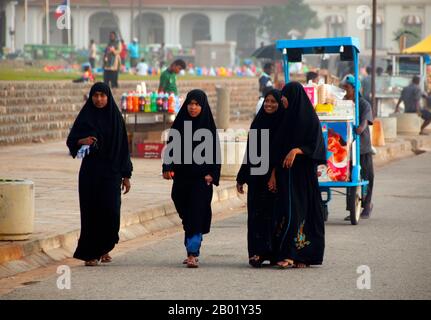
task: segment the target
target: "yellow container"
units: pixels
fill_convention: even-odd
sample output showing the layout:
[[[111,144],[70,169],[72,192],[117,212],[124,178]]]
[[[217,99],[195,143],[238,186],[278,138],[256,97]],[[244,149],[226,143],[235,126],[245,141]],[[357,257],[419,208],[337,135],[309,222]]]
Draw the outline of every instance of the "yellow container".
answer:
[[[334,108],[333,104],[317,104],[316,107],[316,112],[321,113],[332,113],[334,109]]]

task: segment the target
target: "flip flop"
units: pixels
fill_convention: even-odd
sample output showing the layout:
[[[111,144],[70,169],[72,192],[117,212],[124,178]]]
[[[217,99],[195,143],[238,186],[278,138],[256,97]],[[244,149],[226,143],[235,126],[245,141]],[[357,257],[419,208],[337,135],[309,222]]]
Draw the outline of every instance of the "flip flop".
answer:
[[[99,261],[96,259],[91,259],[93,260],[85,261],[85,266],[97,266]]]
[[[106,254],[102,256],[101,259],[101,263],[108,263],[112,262],[112,257],[108,254]]]
[[[194,256],[193,259],[188,259],[187,263],[187,267],[190,268],[197,268],[199,267],[199,263],[197,259]]]
[[[294,268],[295,265],[293,260],[287,259],[280,261],[276,264],[279,268],[283,269],[287,269]]]
[[[182,264],[187,264],[188,262],[188,258],[187,258],[183,260]],[[195,258],[196,262],[199,262],[199,260],[196,256],[196,260]]]

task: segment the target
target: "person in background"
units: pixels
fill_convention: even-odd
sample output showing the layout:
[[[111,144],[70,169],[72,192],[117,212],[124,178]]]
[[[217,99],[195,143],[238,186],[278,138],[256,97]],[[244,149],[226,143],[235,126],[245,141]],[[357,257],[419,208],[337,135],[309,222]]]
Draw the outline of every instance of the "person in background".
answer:
[[[159,92],[170,93],[174,93],[177,97],[178,95],[178,90],[176,84],[176,78],[177,74],[186,69],[186,64],[183,60],[179,59],[180,60],[175,60],[170,66],[170,67],[161,73],[159,86],[158,91]]]
[[[145,76],[148,75],[148,70],[149,68],[147,63],[146,63],[144,58],[142,58],[140,62],[137,64],[136,69],[136,74],[141,76]]]
[[[140,56],[140,51],[139,46],[138,39],[135,37],[132,42],[128,45],[128,48],[130,60],[130,66],[134,71],[136,67],[137,67]]]
[[[95,64],[97,53],[97,48],[94,39],[91,39],[89,49],[89,62],[91,66],[92,70],[93,69],[95,68]]]
[[[110,41],[107,46],[105,50],[103,66],[104,68],[104,83],[109,85],[113,88],[118,88],[118,74],[121,67],[121,60],[120,56],[121,48],[121,43],[117,40],[117,36],[114,31],[110,33]]]
[[[402,90],[401,95],[395,109],[395,113],[398,113],[401,102],[403,102],[405,107],[404,112],[407,113],[417,113],[424,121],[420,129],[420,135],[429,135],[423,130],[430,124],[431,120],[431,113],[428,109],[420,107],[420,101],[422,97],[427,97],[426,93],[423,93],[419,85],[420,83],[420,79],[418,76],[414,76],[411,83],[406,87]]]
[[[374,182],[374,174],[373,161],[372,157],[373,153],[371,142],[369,126],[373,124],[373,118],[371,106],[360,94],[359,99],[359,126],[355,129],[357,134],[360,135],[360,154],[361,178],[368,181],[366,197],[362,201],[362,205],[363,209],[360,216],[362,219],[366,219],[370,217],[373,208],[372,197]],[[355,101],[355,79],[353,75],[347,75],[342,82],[341,85],[346,92],[345,100],[350,100]],[[349,222],[350,216],[348,216],[344,219]],[[360,90],[360,82],[358,82],[359,86],[358,90]]]
[[[310,80],[313,83],[318,84],[319,78],[319,77],[318,73],[311,71],[306,73],[306,84],[308,84]]]
[[[167,50],[165,46],[165,42],[161,43],[161,46],[159,50],[159,65],[160,69],[163,69],[167,60]]]
[[[121,63],[121,69],[123,72],[125,71],[126,61],[128,54],[128,49],[126,44],[124,40],[125,39],[121,39],[121,49],[120,53]]]
[[[260,96],[261,98],[265,96],[267,92],[271,91],[274,87],[273,82],[270,75],[274,72],[273,71],[274,67],[272,63],[266,63],[263,67],[263,71],[258,81],[259,81],[259,90]]]
[[[372,77],[371,72],[372,74],[372,70],[371,66],[367,66],[366,69],[366,71],[367,75],[363,78],[362,83],[362,95],[367,102],[371,104],[371,83]]]
[[[72,81],[75,83],[82,83],[82,82],[86,83],[88,82],[93,83],[95,80],[95,78],[93,74],[91,69],[91,65],[87,64],[83,66],[83,76],[79,78]]]

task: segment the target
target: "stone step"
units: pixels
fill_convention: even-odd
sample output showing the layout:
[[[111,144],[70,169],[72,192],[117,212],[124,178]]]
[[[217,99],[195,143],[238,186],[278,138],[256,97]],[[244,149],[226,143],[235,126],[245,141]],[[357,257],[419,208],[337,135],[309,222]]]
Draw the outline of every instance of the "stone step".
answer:
[[[73,124],[73,120],[64,121],[45,121],[29,123],[15,124],[12,125],[8,124],[4,125],[0,125],[0,136],[11,136],[25,134],[30,134],[34,133],[38,131],[48,131],[65,130],[69,130]]]
[[[67,111],[63,112],[46,112],[24,113],[0,115],[0,125],[4,125],[8,124],[12,125],[15,124],[36,122],[43,121],[67,121],[75,119],[77,115],[76,111],[70,112]]]
[[[0,98],[0,106],[4,106],[27,105],[40,105],[44,104],[63,103],[83,103],[84,99],[84,94],[72,96],[54,96],[46,95],[37,97],[27,98],[29,97],[11,98]]]
[[[39,131],[26,134],[22,134],[6,136],[0,135],[0,146],[20,144],[27,143],[41,143],[52,140],[66,140],[70,130],[57,130],[51,131]]]
[[[31,113],[42,113],[65,112],[74,112],[78,113],[81,109],[83,105],[83,103],[76,104],[72,103],[73,104],[68,103],[66,104],[49,104],[35,105],[27,106],[29,105],[6,106],[0,107],[0,117],[7,114],[14,115],[12,114]]]

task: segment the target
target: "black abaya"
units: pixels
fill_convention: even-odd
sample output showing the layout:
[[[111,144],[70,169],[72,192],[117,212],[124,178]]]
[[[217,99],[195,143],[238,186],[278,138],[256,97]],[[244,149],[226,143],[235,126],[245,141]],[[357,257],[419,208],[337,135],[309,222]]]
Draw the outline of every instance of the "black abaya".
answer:
[[[122,178],[130,178],[132,171],[126,131],[124,121],[108,86],[102,83],[96,83],[91,89],[89,98],[76,119],[67,140],[67,145],[72,156],[75,158],[79,149],[78,140],[91,136],[97,137],[97,142],[90,147],[90,152],[82,161],[79,176],[79,193],[81,216],[81,231],[77,249],[74,254],[74,258],[87,261],[97,259],[111,251],[119,240],[118,234],[120,226],[121,186]],[[92,97],[95,92],[104,92],[108,97],[108,102],[106,106],[100,109],[95,107],[92,101]]]
[[[218,186],[220,177],[220,148],[214,120],[210,108],[206,94],[200,90],[192,90],[188,94],[171,128],[177,130],[181,136],[181,145],[174,145],[173,148],[181,148],[181,160],[177,163],[167,163],[167,155],[164,156],[163,172],[174,171],[174,179],[171,196],[182,222],[186,237],[187,238],[197,234],[206,234],[210,232],[210,228],[212,216],[211,203],[213,192],[213,184]],[[200,129],[206,129],[211,132],[212,154],[211,161],[205,162],[199,165],[193,158],[191,164],[186,164],[184,146],[185,140],[192,138],[184,135],[184,122],[190,121],[192,125],[192,130],[193,134]],[[196,118],[192,118],[188,112],[187,107],[191,100],[196,100],[202,109],[200,114]],[[208,185],[205,180],[205,175],[210,175],[213,179],[212,184]],[[193,141],[192,148],[193,152],[200,141]],[[173,141],[171,138],[168,143],[169,148]]]
[[[273,261],[273,248],[272,248],[274,209],[276,194],[268,190],[268,181],[270,177],[270,169],[264,175],[252,175],[250,170],[253,166],[247,158],[242,165],[236,179],[239,184],[247,183],[248,188],[247,197],[247,210],[248,214],[247,225],[247,238],[249,258],[254,256],[258,256],[263,260],[269,259]],[[275,89],[270,91],[265,96],[265,100],[270,94],[276,99],[279,105],[277,110],[271,114],[266,113],[264,107],[261,108],[250,126],[250,130],[256,130],[260,133],[262,129],[269,129],[269,146],[270,148],[275,135],[282,119],[284,109],[281,103],[281,92]],[[261,157],[262,153],[260,134],[258,134],[257,149]],[[247,142],[246,157],[249,153],[250,138]]]
[[[275,243],[278,251],[277,260],[291,259],[298,263],[303,263],[309,265],[322,265],[325,244],[324,237],[324,221],[321,196],[319,188],[316,168],[318,164],[326,163],[326,152],[319,120],[310,101],[301,84],[292,81],[284,87],[282,94],[288,99],[288,107],[278,133],[274,148],[276,152],[275,161],[278,193],[275,237]],[[286,155],[294,148],[302,149],[303,155],[297,154],[291,169],[282,168],[282,163]]]

